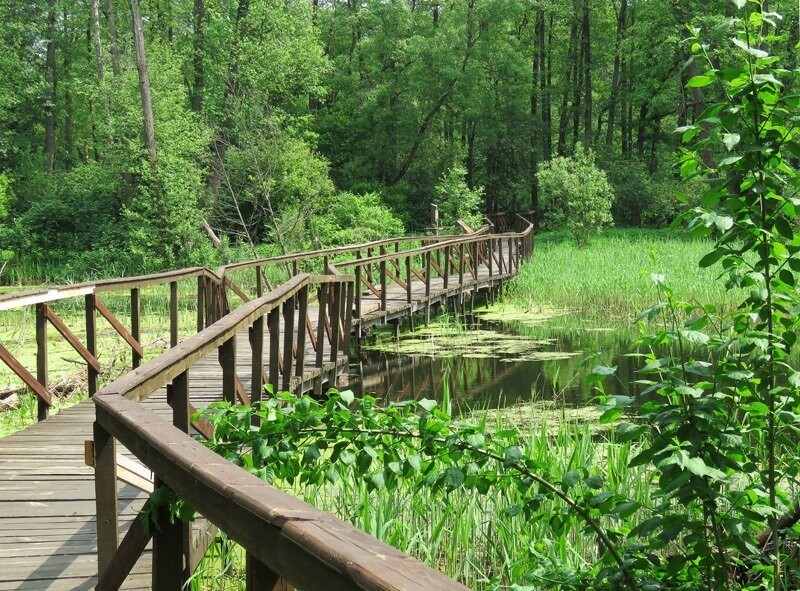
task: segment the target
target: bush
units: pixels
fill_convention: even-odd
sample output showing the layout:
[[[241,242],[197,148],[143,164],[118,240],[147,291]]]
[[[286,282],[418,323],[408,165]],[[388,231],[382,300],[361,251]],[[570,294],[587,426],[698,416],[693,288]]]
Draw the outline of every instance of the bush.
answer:
[[[481,224],[480,206],[483,198],[483,187],[470,189],[466,182],[466,169],[460,165],[455,165],[444,173],[435,188],[436,197],[439,208],[441,225],[446,228],[455,228],[457,220],[461,220],[473,228],[478,228]]]
[[[348,192],[341,192],[332,198],[326,212],[322,215],[313,219],[311,229],[318,244],[327,247],[343,246],[360,242],[366,242],[388,237],[402,236],[406,233],[402,221],[383,203],[380,195],[376,193],[358,195]]]
[[[605,173],[596,166],[594,154],[579,144],[573,157],[556,157],[542,165],[537,175],[542,203],[547,210],[546,221],[556,226],[567,227],[579,246],[586,246],[592,233],[602,227],[612,223],[611,209],[614,199],[612,188]]]

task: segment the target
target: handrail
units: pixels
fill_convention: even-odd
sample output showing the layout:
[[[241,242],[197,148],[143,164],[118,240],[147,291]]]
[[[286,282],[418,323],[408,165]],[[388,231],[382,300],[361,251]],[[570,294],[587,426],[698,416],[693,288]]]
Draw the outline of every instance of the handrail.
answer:
[[[38,420],[47,417],[52,398],[48,395],[47,340],[47,324],[54,326],[87,363],[89,396],[96,392],[100,370],[96,348],[96,318],[98,311],[130,348],[133,368],[139,367],[144,354],[140,336],[140,290],[144,287],[169,284],[170,347],[177,345],[180,339],[178,327],[178,282],[197,277],[197,331],[202,330],[230,311],[227,295],[228,288],[244,302],[251,298],[228,277],[231,272],[255,267],[257,271],[256,295],[262,295],[262,268],[267,265],[293,262],[295,276],[299,271],[298,262],[321,257],[325,258],[322,273],[330,273],[330,257],[354,252],[357,258],[336,263],[341,267],[353,266],[357,268],[389,261],[398,262],[400,253],[406,258],[445,249],[448,244],[453,251],[464,250],[464,245],[474,242],[481,245],[482,252],[471,252],[455,257],[464,262],[457,267],[463,277],[463,266],[474,272],[474,261],[490,259],[485,245],[490,236],[506,239],[520,239],[527,244],[530,240],[527,236],[533,226],[518,214],[518,218],[528,223],[528,228],[520,233],[490,234],[491,226],[485,225],[472,234],[460,235],[410,236],[384,239],[350,246],[292,254],[230,264],[218,268],[216,272],[204,267],[197,267],[139,276],[86,282],[49,289],[32,290],[0,296],[0,311],[17,309],[29,306],[36,306],[37,368],[35,376],[20,364],[6,348],[0,348],[0,359],[38,396]],[[49,303],[83,297],[86,321],[86,342],[85,346],[68,328],[48,305]],[[99,293],[130,289],[131,327],[125,327],[98,298]],[[381,294],[382,309],[386,309],[385,289],[380,292],[370,284],[370,278],[358,278],[356,282],[366,284],[374,294]],[[414,269],[407,263],[409,273],[419,278],[430,277],[430,270]],[[396,283],[406,286],[411,284],[399,279],[400,269],[388,270],[388,276]],[[400,250],[400,245],[418,241],[424,246]],[[432,263],[433,268],[441,274],[441,259]],[[394,254],[385,254],[389,245],[394,245]],[[387,272],[383,272],[381,286],[385,288]],[[380,250],[382,255],[372,256],[373,249]],[[503,261],[498,259],[498,268],[502,271]],[[368,257],[362,258],[361,253],[366,250]],[[531,250],[527,247],[523,255]]]
[[[270,338],[281,334],[290,335],[282,352],[291,361],[295,326],[304,326],[303,317],[295,325],[294,312],[297,302],[303,310],[309,288],[314,285],[331,294],[320,307],[321,326],[329,321],[323,316],[329,308],[333,328],[331,338],[332,353],[339,354],[336,326],[350,323],[354,276],[338,274],[314,276],[303,273],[262,297],[248,302],[204,330],[100,390],[94,397],[96,408],[95,445],[98,538],[99,590],[116,585],[129,572],[148,540],[143,527],[131,527],[133,542],[128,536],[119,544],[116,487],[115,439],[121,443],[155,473],[159,483],[168,487],[248,551],[248,570],[259,572],[259,588],[272,588],[264,582],[283,578],[302,589],[435,589],[464,591],[466,587],[348,524],[274,488],[193,440],[187,433],[190,409],[188,371],[193,364],[218,349],[223,366],[223,383],[236,381],[235,358],[224,354],[241,330],[249,328],[252,339],[264,330],[264,316],[268,316]],[[187,574],[185,566],[187,525],[163,523],[153,532],[154,589],[175,588]],[[171,381],[174,425],[170,425],[148,409],[136,403]],[[253,356],[253,392],[262,387],[263,373]],[[273,326],[282,307],[285,327]],[[270,349],[270,358],[277,358],[278,351]]]
[[[220,278],[231,271],[267,265],[307,260],[313,258],[346,254],[393,244],[415,241],[428,242],[440,242],[465,237],[459,233],[454,235],[429,235],[407,236],[384,239],[353,245],[282,255],[260,259],[246,261],[224,265],[218,268],[216,274]],[[485,231],[490,229],[486,226],[475,232]]]

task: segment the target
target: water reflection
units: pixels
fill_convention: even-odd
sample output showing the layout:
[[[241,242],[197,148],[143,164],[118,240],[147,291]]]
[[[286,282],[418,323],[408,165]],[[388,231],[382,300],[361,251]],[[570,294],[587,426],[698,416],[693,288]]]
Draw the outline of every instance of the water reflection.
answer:
[[[532,400],[555,400],[565,405],[577,407],[587,405],[596,394],[586,379],[595,365],[617,365],[617,374],[606,381],[606,391],[610,393],[635,395],[635,370],[640,365],[636,359],[626,356],[637,335],[625,327],[601,327],[586,325],[566,316],[538,324],[527,324],[523,322],[487,322],[476,315],[461,320],[466,337],[472,331],[492,331],[502,335],[525,337],[537,342],[536,351],[543,351],[542,359],[532,359],[531,351],[488,352],[484,346],[479,352],[441,357],[432,351],[425,355],[418,355],[369,350],[362,351],[357,362],[351,366],[350,388],[391,401],[424,398],[441,399],[444,392],[449,392],[452,402],[472,407],[491,408]],[[559,358],[558,352],[573,354]]]

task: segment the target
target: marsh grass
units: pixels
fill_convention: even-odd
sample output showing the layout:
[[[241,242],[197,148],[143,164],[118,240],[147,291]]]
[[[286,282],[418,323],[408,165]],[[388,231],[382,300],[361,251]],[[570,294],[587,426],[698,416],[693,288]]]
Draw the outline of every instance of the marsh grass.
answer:
[[[522,266],[518,275],[507,287],[506,296],[497,310],[524,310],[534,312],[554,310],[576,312],[585,319],[597,319],[629,322],[639,313],[650,308],[657,300],[650,273],[663,274],[679,301],[707,303],[730,309],[742,300],[742,294],[734,290],[727,290],[722,281],[716,281],[723,271],[719,265],[700,270],[696,263],[712,248],[709,242],[691,238],[679,232],[666,230],[610,229],[594,237],[585,248],[578,248],[567,235],[560,233],[545,233],[537,235],[533,257]]]

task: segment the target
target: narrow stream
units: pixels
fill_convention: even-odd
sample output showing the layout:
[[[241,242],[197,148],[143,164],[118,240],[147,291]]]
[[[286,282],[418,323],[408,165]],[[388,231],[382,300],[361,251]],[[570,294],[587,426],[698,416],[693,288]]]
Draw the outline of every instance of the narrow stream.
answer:
[[[471,408],[499,408],[521,402],[536,400],[554,401],[570,407],[581,407],[590,404],[596,393],[586,379],[595,365],[614,365],[618,367],[616,375],[607,379],[605,386],[608,393],[635,395],[631,390],[639,360],[626,356],[637,336],[633,330],[623,326],[601,326],[562,316],[543,321],[528,322],[523,319],[499,320],[476,314],[455,320],[447,318],[428,327],[402,334],[398,342],[391,334],[379,333],[369,339],[350,369],[349,387],[355,391],[391,401],[419,398],[441,399],[444,392],[448,390],[453,403]]]

